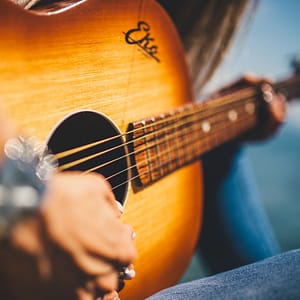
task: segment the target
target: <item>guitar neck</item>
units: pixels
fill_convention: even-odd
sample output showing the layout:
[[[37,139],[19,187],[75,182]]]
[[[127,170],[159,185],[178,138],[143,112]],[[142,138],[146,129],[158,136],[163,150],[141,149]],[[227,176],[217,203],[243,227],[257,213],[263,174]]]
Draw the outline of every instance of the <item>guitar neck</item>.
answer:
[[[274,87],[275,91],[283,93],[286,96],[287,100],[291,100],[299,97],[300,95],[300,74],[296,74],[296,75],[289,78],[281,81],[275,84]]]
[[[133,177],[138,178],[138,184],[144,186],[158,180],[166,175],[183,166],[196,160],[203,154],[213,149],[222,144],[234,139],[257,125],[259,120],[258,113],[259,104],[256,88],[252,87],[250,88],[245,88],[236,92],[200,103],[190,104],[179,108],[173,111],[136,122],[130,124],[128,135],[132,164],[136,171]]]

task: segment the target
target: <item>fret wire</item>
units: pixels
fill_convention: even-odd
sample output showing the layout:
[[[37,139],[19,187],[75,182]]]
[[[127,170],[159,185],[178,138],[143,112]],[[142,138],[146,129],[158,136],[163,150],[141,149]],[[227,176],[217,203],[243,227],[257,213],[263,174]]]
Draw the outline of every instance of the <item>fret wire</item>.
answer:
[[[149,173],[151,181],[153,178],[152,168],[150,162],[149,152],[149,148],[148,147],[144,148],[146,149],[146,153],[148,168],[150,172]],[[145,129],[145,123],[143,124],[144,126],[141,128],[143,128],[144,136],[144,143],[147,147],[147,142]]]
[[[157,174],[158,167],[157,169],[157,163],[160,163],[154,158],[156,157],[155,152],[156,154],[156,150],[155,133],[155,127],[153,126],[149,126],[149,124],[152,124],[152,119],[149,119],[145,121],[145,132],[147,137],[146,138],[149,145],[150,161],[151,166],[153,174],[153,178],[156,178],[158,175],[159,177],[161,172],[159,169],[158,173],[160,174]],[[153,157],[152,155],[153,152]]]
[[[180,113],[179,109],[176,113],[175,111],[175,135],[176,143],[179,144],[178,150],[179,154],[179,163],[181,167],[184,163],[184,156],[185,154],[182,155],[182,148],[181,137],[179,127],[180,129],[180,122],[178,117]]]
[[[166,120],[166,128],[168,128],[166,132],[167,140],[168,140],[169,148],[170,150],[173,146],[173,151],[170,151],[170,166],[171,170],[172,170],[178,166],[178,162],[177,157],[178,150],[177,147],[178,147],[176,139],[174,140],[172,144],[170,141],[170,137],[172,137],[174,133],[174,128],[170,122],[170,118],[173,117],[169,114],[168,113]],[[170,146],[171,144],[171,148]],[[174,120],[173,121],[174,123]]]
[[[166,174],[169,172],[169,166],[166,162],[165,164],[164,161],[168,162],[169,161],[169,157],[168,153],[169,153],[168,149],[168,145],[166,143],[165,134],[166,136],[165,127],[165,120],[162,114],[161,116],[160,114],[159,119],[162,121],[161,126],[161,135],[160,135],[162,143],[161,143],[163,150],[164,154],[165,153],[163,157],[163,164],[165,168],[163,168],[163,173]],[[164,149],[167,149],[167,151],[164,151]]]
[[[171,115],[171,122],[172,122],[170,126],[170,130],[172,130],[172,131],[171,135],[173,136],[174,134],[175,138],[176,139],[173,139],[175,147],[174,146],[174,150],[176,153],[175,155],[176,159],[176,167],[180,167],[181,163],[179,158],[180,156],[179,152],[180,144],[179,145],[178,141],[177,132],[178,134],[177,127],[177,120],[175,114],[175,112],[172,112]],[[169,121],[170,123],[170,120]]]
[[[172,150],[169,143],[169,139],[167,131],[167,126],[165,126],[164,127],[164,136],[165,144],[167,145],[167,149],[169,150],[167,154],[169,163],[171,161],[170,157],[170,153],[172,153],[172,151],[170,150]],[[170,164],[168,164],[168,171],[172,170],[172,166],[171,168]],[[166,118],[165,116],[161,116],[164,118],[165,122],[166,125],[167,125]]]
[[[155,125],[152,126],[155,126],[151,128],[153,128],[154,135],[155,145],[155,149],[158,156],[158,164],[160,165],[162,164],[161,159],[159,155],[159,146],[157,142],[157,133],[155,129],[156,129]],[[160,176],[162,176],[162,174],[163,176],[162,171],[160,167],[159,170]],[[156,122],[155,121],[155,119],[153,118],[151,118],[152,123]]]
[[[195,119],[196,116],[197,118],[197,115],[195,113],[191,115],[191,122],[190,130],[188,130],[188,135],[186,136],[190,136],[192,140],[193,140],[197,141],[198,125]],[[194,144],[193,142],[189,148],[189,152],[191,153],[191,159],[194,159],[197,155],[197,143],[195,142]],[[196,110],[196,108],[192,107],[191,106],[191,110]]]
[[[186,123],[185,117],[186,117],[183,112],[184,112],[184,108],[180,113],[179,119],[180,119],[179,131],[183,133],[180,135],[182,142],[184,146],[183,149],[184,157],[184,161],[188,160],[189,158],[189,152],[187,151],[188,139],[187,141],[188,136],[186,133],[186,129],[189,124],[187,123],[191,123],[191,121],[187,122]]]

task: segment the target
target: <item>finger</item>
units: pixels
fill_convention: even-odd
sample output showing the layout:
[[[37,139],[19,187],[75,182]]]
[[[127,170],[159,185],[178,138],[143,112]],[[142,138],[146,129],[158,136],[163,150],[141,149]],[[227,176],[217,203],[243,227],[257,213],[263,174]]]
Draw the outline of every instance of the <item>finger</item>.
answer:
[[[96,300],[118,300],[120,299],[117,291],[113,291],[113,292],[105,294],[104,296],[96,298]]]
[[[94,292],[86,290],[85,288],[81,287],[76,289],[76,295],[78,300],[94,300]]]
[[[269,110],[272,122],[274,123],[274,125],[283,123],[286,117],[286,103],[285,98],[283,94],[276,94],[274,97],[273,102],[272,100],[269,104]]]
[[[124,212],[124,208],[122,204],[118,201],[115,201],[115,203],[117,206],[119,213],[119,218]]]
[[[121,248],[119,248],[119,258],[118,258],[121,264],[127,266],[133,262],[136,256],[136,249],[134,244],[134,240],[136,236],[136,234],[131,225],[125,224],[123,224],[123,228],[122,232],[119,236],[119,246],[121,246]]]
[[[123,208],[121,204],[120,203],[116,201],[115,197],[112,191],[112,188],[110,184],[101,174],[95,173],[90,173],[85,176],[89,175],[90,176],[92,181],[95,181],[95,183],[98,187],[99,191],[99,195],[104,195],[107,202],[113,210],[117,217],[120,217],[123,212]]]
[[[97,258],[92,257],[94,256],[88,255],[82,255],[82,257],[75,262],[83,273],[89,276],[95,276],[104,275],[110,273],[114,268],[111,263],[105,262],[104,260]]]
[[[64,239],[64,245],[67,245],[67,251],[71,258],[76,268],[80,270],[84,274],[90,276],[105,274],[110,273],[113,268],[111,261],[103,259],[103,256],[96,255],[89,251],[84,245],[83,240],[69,235]]]
[[[105,297],[101,298],[104,300],[118,300],[119,298],[118,292],[114,291],[110,293],[103,296]]]
[[[100,292],[102,294],[109,292],[111,293],[112,292],[117,290],[119,281],[119,274],[117,271],[113,271],[108,274],[96,277],[95,282],[95,284],[98,290],[99,290],[98,293]]]
[[[108,234],[105,230],[103,233],[103,227],[96,226],[90,230],[85,231],[84,233],[80,233],[81,248],[85,251],[87,255],[91,255],[97,258],[126,266],[132,262],[136,256],[136,252],[133,240],[133,230],[131,226],[125,225],[121,223],[117,220],[116,222],[107,222],[107,228],[111,228]],[[79,256],[78,258],[79,262],[81,259]]]
[[[85,274],[89,276],[97,276],[104,275],[108,274],[112,272],[114,268],[110,262],[103,259],[87,252],[81,249],[74,253],[73,259],[78,268]]]
[[[268,122],[267,122],[263,131],[264,131],[264,136],[267,136],[272,134],[278,129],[280,124],[284,122],[286,115],[286,103],[284,95],[276,93],[273,88],[269,83],[265,82],[261,85],[261,87],[262,95],[264,100],[267,105]]]
[[[127,228],[128,232],[128,233],[131,238],[131,240],[135,240],[137,234],[136,233],[133,228],[130,224],[122,224]]]

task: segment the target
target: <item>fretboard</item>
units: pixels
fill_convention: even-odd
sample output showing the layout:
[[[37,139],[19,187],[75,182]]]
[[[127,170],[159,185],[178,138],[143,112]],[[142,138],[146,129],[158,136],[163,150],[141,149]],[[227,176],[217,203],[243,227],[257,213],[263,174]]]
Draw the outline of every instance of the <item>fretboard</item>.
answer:
[[[177,169],[196,160],[203,154],[215,148],[220,145],[233,139],[256,126],[258,122],[258,116],[257,112],[259,103],[256,96],[257,90],[252,87],[234,92],[229,95],[199,103],[190,104],[169,112],[142,120],[130,124],[128,133],[130,148],[132,168],[136,171],[134,177],[138,178],[138,184],[144,186],[156,181]]]

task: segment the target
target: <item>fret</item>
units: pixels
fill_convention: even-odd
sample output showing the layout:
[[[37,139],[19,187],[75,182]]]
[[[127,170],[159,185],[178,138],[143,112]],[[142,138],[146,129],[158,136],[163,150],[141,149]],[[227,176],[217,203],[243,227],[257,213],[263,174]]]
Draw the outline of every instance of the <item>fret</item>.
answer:
[[[209,141],[210,140],[209,144],[210,150],[216,147],[221,144],[221,137],[220,133],[222,133],[223,126],[224,122],[224,112],[221,112],[209,118],[210,124],[211,124],[211,128],[210,133],[212,134],[208,136]]]
[[[172,171],[172,157],[171,159],[172,153],[172,146],[170,143],[168,132],[168,125],[167,118],[168,114],[162,115],[164,114],[160,115],[160,118],[164,121],[164,125],[163,129],[164,133],[164,142],[166,146],[167,152],[167,166],[168,172]]]
[[[197,158],[200,156],[201,152],[201,145],[202,147],[201,140],[201,128],[199,125],[199,118],[200,120],[199,111],[197,105],[193,105],[190,109],[191,113],[191,118],[190,116],[191,122],[191,128],[190,132],[191,132],[192,147],[193,159]]]
[[[143,131],[143,136],[144,144],[143,142],[144,150],[145,154],[146,152],[146,158],[148,169],[149,170],[145,170],[144,173],[148,174],[150,181],[153,181],[153,174],[152,165],[150,160],[151,158],[151,154],[149,150],[149,147],[147,141],[145,126],[146,125],[145,121],[141,121],[142,127],[141,127]]]
[[[151,180],[154,181],[160,178],[163,174],[161,174],[161,162],[160,155],[157,151],[156,130],[154,124],[154,118],[151,118],[144,121],[145,125],[144,127],[145,139],[145,144],[148,154],[148,163],[150,167]]]
[[[188,135],[186,131],[186,126],[187,126],[185,117],[184,115],[186,111],[184,106],[184,108],[180,109],[179,112],[178,117],[179,115],[178,122],[178,134],[180,141],[180,142],[182,165],[185,165],[188,160],[189,152],[187,148],[188,148],[189,141],[188,140]]]
[[[153,116],[150,120],[152,125],[153,134],[154,138],[154,144],[155,154],[157,158],[157,166],[156,166],[158,170],[159,174],[159,176],[163,176],[163,173],[160,166],[161,166],[162,162],[161,161],[160,152],[159,143],[157,139],[157,134],[155,124],[156,120]]]
[[[195,113],[195,105],[188,105],[185,109],[184,113],[185,115],[182,120],[185,124],[183,127],[182,133],[185,137],[186,144],[185,145],[185,156],[186,162],[184,163],[188,163],[192,161],[198,156],[198,151],[196,143],[195,145],[197,138],[197,127],[196,129],[197,121],[197,116]]]
[[[169,152],[170,150],[168,146],[170,146],[166,143],[165,132],[165,128],[166,124],[164,120],[164,117],[165,116],[161,115],[157,117],[156,116],[154,125],[156,133],[156,139],[159,152],[160,160],[160,168],[163,175],[168,174],[170,170],[169,169],[169,160],[170,162]]]
[[[201,134],[200,138],[202,146],[201,150],[201,154],[205,153],[209,150],[211,149],[211,145],[210,138],[212,130],[213,125],[214,126],[211,122],[211,120],[208,116],[211,116],[213,112],[213,109],[209,106],[207,102],[200,104],[199,107],[202,111],[206,111],[205,115],[207,115],[204,118],[203,115],[200,119],[200,130]]]
[[[175,136],[176,144],[180,146],[177,148],[178,152],[178,156],[179,166],[183,166],[186,162],[185,157],[185,147],[186,141],[184,135],[182,134],[182,130],[181,119],[182,109],[179,109],[174,112],[175,124]]]
[[[204,146],[204,144],[202,140],[203,136],[203,133],[201,125],[201,111],[202,111],[198,104],[196,104],[193,110],[194,110],[194,121],[193,130],[195,131],[194,135],[194,139],[196,155],[198,157],[200,157],[201,154]]]
[[[229,109],[222,112],[218,113],[218,117],[211,118],[206,120],[210,125],[210,133],[205,141],[210,145],[205,147],[206,152],[233,138],[236,137],[250,128],[253,128],[257,122],[257,115],[255,112],[255,101],[249,100],[244,103],[236,103],[229,108]]]
[[[180,166],[179,162],[178,149],[180,146],[180,144],[178,144],[178,140],[176,138],[176,124],[175,126],[176,121],[174,116],[174,112],[171,112],[166,115],[166,128],[167,126],[166,135],[170,150],[170,161],[169,163],[171,171],[176,169]]]
[[[147,153],[144,137],[144,124],[141,122],[137,122],[132,124],[128,127],[131,129],[130,132],[129,140],[132,140],[132,152],[135,154],[131,157],[133,161],[136,173],[139,175],[137,181],[138,185],[148,185],[151,181],[151,171],[149,167],[148,160],[148,151]]]

